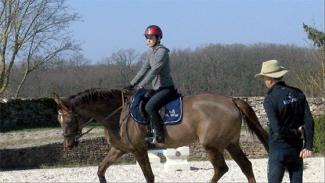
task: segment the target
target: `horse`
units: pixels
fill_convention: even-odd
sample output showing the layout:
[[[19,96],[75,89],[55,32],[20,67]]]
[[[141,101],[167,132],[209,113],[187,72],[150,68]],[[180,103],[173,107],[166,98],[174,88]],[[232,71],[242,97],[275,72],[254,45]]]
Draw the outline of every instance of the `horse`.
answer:
[[[165,142],[154,146],[157,148],[175,148],[193,143],[198,142],[203,146],[207,153],[209,161],[213,164],[214,173],[211,182],[217,182],[229,169],[225,162],[223,153],[226,149],[239,166],[246,177],[249,183],[256,182],[252,168],[252,165],[240,147],[239,143],[242,121],[246,122],[249,130],[257,136],[268,152],[268,134],[261,125],[254,111],[247,102],[242,100],[217,94],[205,93],[191,96],[183,96],[183,115],[180,123],[176,125],[172,125],[164,126]],[[145,140],[147,130],[146,126],[135,122],[133,118],[130,117],[128,104],[133,94],[116,89],[109,90],[101,89],[90,89],[63,99],[56,95],[54,98],[58,107],[58,121],[63,129],[64,143],[64,148],[71,149],[78,145],[78,140],[82,135],[81,131],[84,125],[84,120],[88,118],[93,118],[104,126],[105,137],[110,145],[109,151],[98,167],[97,175],[101,183],[106,182],[105,173],[108,167],[110,166],[123,155],[127,153],[132,153],[139,165],[147,182],[154,182],[154,175],[152,171],[147,152],[150,146]]]

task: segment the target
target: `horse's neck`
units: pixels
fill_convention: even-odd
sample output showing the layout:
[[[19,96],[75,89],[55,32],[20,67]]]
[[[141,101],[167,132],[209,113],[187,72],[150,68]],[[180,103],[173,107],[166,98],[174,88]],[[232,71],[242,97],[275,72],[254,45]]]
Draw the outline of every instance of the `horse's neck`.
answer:
[[[81,105],[76,108],[82,116],[94,118],[97,122],[101,123],[107,130],[109,137],[110,143],[114,144],[114,146],[120,149],[125,149],[130,147],[130,145],[127,140],[123,134],[126,134],[122,131],[126,129],[123,125],[127,119],[124,119],[120,120],[121,113],[122,109],[120,109],[124,103],[124,105],[128,105],[129,101],[127,98],[126,101],[122,101],[122,96],[115,95],[117,96],[113,99],[109,101],[90,102]],[[128,113],[124,113],[123,116],[126,114]],[[115,113],[112,115],[110,114]],[[120,123],[121,120],[121,125]]]
[[[115,101],[108,102],[104,101],[96,102],[91,102],[77,106],[76,107],[77,111],[82,114],[81,115],[94,118],[99,122],[103,121],[106,117],[108,117],[111,113],[115,111],[120,107],[121,107],[122,103],[120,100],[113,100]]]
[[[113,101],[115,102],[108,103],[104,105],[100,105],[99,109],[95,110],[93,106],[88,106],[88,108],[92,108],[91,110],[93,114],[92,116],[100,123],[106,128],[110,138],[110,141],[115,144],[122,144],[121,141],[121,128],[122,124],[119,122],[123,123],[124,120],[120,120],[120,119],[122,108],[123,102],[121,101],[123,99],[118,100]],[[123,104],[125,105],[127,105],[128,104]]]

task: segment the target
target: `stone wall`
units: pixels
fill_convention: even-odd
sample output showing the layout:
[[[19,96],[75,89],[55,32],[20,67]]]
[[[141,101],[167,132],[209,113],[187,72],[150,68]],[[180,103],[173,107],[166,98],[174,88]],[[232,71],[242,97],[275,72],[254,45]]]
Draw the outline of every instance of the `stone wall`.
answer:
[[[13,99],[9,100],[5,99],[0,100],[0,132],[4,132],[16,129],[28,128],[43,127],[59,126],[59,123],[57,121],[57,111],[56,104],[54,100],[50,98],[41,98],[39,99]]]
[[[260,123],[265,127],[267,126],[267,122],[268,122],[266,114],[264,110],[263,105],[264,97],[238,97],[240,98],[249,103],[249,104],[254,110],[259,119]],[[325,114],[325,98],[307,98],[307,100],[309,104],[311,112],[312,113],[314,117],[318,117],[323,114]]]

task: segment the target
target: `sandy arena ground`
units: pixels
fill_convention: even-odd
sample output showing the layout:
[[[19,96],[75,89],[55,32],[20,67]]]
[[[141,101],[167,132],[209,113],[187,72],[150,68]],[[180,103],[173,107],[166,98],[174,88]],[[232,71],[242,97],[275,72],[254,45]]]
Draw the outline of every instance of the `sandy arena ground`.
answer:
[[[16,171],[0,171],[0,182],[98,182],[96,165],[91,167],[69,168],[45,169],[22,170]],[[153,171],[155,175],[156,182],[209,182],[213,173],[212,165],[206,161],[194,161],[189,162],[190,168],[189,170],[165,172],[163,164],[152,164]],[[37,145],[44,143],[62,141],[62,131],[59,127],[58,129],[31,131],[12,132],[6,133],[0,133],[0,148],[14,148]],[[112,165],[106,173],[107,182],[146,182],[140,168],[138,165]],[[311,158],[305,159],[304,182],[320,182],[325,183],[325,161],[325,157],[315,157]],[[221,178],[220,182],[248,182],[238,166],[234,161],[230,160],[226,162],[230,170]],[[267,182],[267,159],[251,159],[253,166],[254,172],[257,182]],[[97,137],[103,135],[103,129],[97,128],[87,135],[87,137]],[[283,182],[289,182],[288,175],[286,172]],[[247,138],[245,133],[241,133],[242,137],[240,138]]]
[[[17,171],[6,171],[0,172],[0,182],[98,182],[96,173],[97,171],[97,167],[93,166],[92,167],[70,168],[46,169],[23,170]],[[209,182],[210,178],[212,177],[213,171],[211,164],[205,160],[200,162],[189,162],[190,166],[190,170],[176,171],[168,172],[164,171],[163,164],[153,164],[152,166],[156,182]],[[144,177],[138,165],[112,165],[106,173],[107,182],[145,182]],[[303,182],[325,182],[325,176],[324,178],[325,171],[324,167],[325,161],[324,162],[325,157],[317,157],[313,158],[304,159],[305,165]],[[230,160],[226,162],[230,170],[221,178],[220,182],[247,182],[245,177],[235,162]],[[255,175],[257,182],[266,182],[267,170],[266,166],[267,162],[267,159],[251,159]],[[286,172],[283,182],[289,182],[288,175]]]

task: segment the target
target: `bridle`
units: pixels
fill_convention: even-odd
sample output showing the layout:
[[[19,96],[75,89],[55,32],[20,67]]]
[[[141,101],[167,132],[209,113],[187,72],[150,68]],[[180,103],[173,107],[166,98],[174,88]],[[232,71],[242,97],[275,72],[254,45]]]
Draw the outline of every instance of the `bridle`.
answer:
[[[71,121],[76,124],[75,130],[73,132],[67,133],[64,132],[62,133],[63,137],[67,138],[72,136],[76,138],[73,140],[77,141],[83,136],[87,134],[92,130],[95,128],[93,127],[91,128],[86,131],[87,132],[82,133],[82,129],[78,119],[80,119],[80,115],[76,113],[72,110],[73,111],[65,112],[60,112],[59,110],[58,116],[59,114],[59,118],[63,118],[64,115],[67,115],[73,113]],[[123,108],[125,104],[124,95],[123,90],[121,90],[122,101],[122,105],[116,109],[104,118],[104,121],[109,119],[113,116],[118,112],[123,109]],[[91,118],[83,125],[86,126],[95,120],[92,118]]]
[[[77,119],[79,115],[77,114],[73,114],[72,116],[72,120],[70,121],[76,125],[73,131],[68,133],[67,134],[64,130],[62,134],[63,136],[63,137],[67,138],[72,136],[73,138],[74,136],[76,141],[80,138],[82,134],[81,133],[81,129],[79,124],[79,120],[78,122]],[[73,111],[65,112],[60,112],[59,110],[58,116],[59,114],[59,118],[63,118],[63,116],[68,115],[74,113]]]

